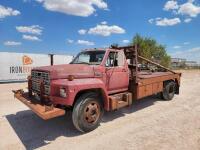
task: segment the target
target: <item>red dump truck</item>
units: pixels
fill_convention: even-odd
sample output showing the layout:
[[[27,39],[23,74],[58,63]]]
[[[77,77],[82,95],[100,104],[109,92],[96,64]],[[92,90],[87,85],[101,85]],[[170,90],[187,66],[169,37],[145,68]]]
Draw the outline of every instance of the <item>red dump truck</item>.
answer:
[[[102,117],[104,111],[111,111],[119,109],[123,107],[130,106],[132,102],[151,95],[158,94],[165,100],[171,100],[175,94],[179,94],[180,80],[181,74],[173,71],[149,60],[138,55],[138,51],[137,46],[129,46],[125,47],[114,47],[106,49],[91,49],[80,52],[73,60],[70,64],[40,67],[32,69],[31,74],[28,78],[28,89],[26,92],[22,89],[13,91],[15,97],[26,105],[41,118],[45,120],[60,116],[65,114],[66,110],[72,110],[72,118],[74,126],[81,132],[88,132],[97,128],[101,121]],[[156,68],[152,71],[141,68],[143,62],[146,64],[150,64]]]

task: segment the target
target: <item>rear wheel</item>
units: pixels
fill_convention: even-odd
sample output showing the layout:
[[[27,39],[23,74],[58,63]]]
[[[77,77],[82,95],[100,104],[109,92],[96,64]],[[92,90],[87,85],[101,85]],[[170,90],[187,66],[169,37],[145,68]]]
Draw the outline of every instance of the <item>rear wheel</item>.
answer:
[[[162,91],[161,95],[164,100],[172,100],[175,94],[176,86],[175,82],[174,81],[171,81],[164,83],[163,93]]]
[[[99,125],[102,118],[103,113],[103,109],[102,104],[96,93],[94,93],[90,92],[82,95],[78,98],[74,106],[72,116],[73,123],[74,125],[79,131],[84,132],[88,132],[93,130],[97,128]]]

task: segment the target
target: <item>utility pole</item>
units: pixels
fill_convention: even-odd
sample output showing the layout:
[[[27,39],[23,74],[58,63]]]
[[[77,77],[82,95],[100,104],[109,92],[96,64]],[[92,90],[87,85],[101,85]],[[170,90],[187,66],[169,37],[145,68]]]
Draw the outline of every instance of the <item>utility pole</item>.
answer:
[[[50,65],[52,66],[54,63],[53,59],[54,55],[55,54],[49,54],[50,58]]]

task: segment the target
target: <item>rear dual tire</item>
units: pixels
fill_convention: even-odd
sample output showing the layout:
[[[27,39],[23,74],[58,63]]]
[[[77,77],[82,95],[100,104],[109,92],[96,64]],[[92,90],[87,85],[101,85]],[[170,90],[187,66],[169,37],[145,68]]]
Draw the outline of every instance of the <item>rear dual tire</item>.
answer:
[[[161,92],[161,98],[164,100],[169,101],[167,100],[172,100],[175,94],[176,88],[176,83],[173,81],[168,81],[164,83],[163,92]]]

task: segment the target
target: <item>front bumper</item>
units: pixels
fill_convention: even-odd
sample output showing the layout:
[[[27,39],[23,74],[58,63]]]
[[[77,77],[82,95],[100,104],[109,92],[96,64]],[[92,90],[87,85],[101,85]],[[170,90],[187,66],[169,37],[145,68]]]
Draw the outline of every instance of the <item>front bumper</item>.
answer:
[[[37,100],[33,98],[28,96],[29,95],[28,92],[24,92],[23,90],[13,90],[14,96],[16,98],[27,106],[40,117],[45,120],[46,120],[60,116],[61,116],[65,114],[65,110],[55,107],[52,104],[51,106],[43,105]]]

